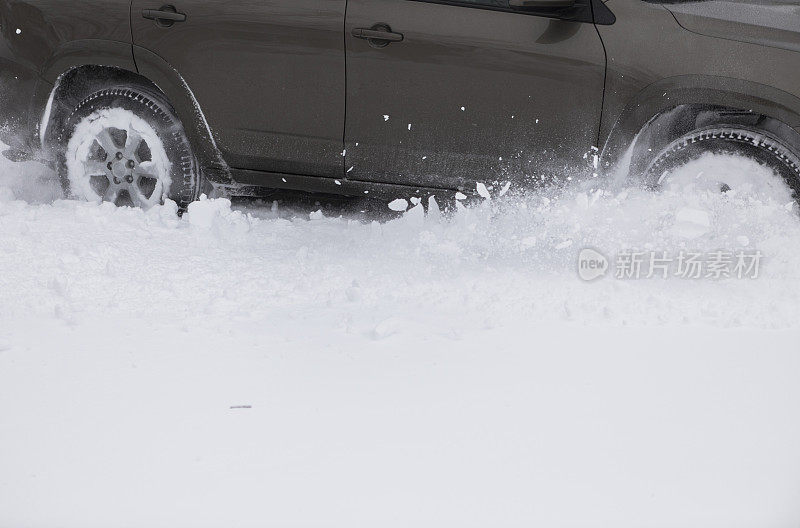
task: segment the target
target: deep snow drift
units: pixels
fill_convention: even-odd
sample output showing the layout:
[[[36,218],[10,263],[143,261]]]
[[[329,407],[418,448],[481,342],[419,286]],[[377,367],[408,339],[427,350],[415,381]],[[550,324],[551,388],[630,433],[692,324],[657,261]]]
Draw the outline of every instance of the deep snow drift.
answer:
[[[0,178],[0,526],[167,526],[488,526],[741,527],[796,526],[800,523],[800,351],[800,225],[797,208],[777,189],[757,195],[698,188],[696,174],[734,171],[739,179],[771,177],[751,161],[710,156],[683,170],[681,184],[656,194],[635,188],[596,192],[581,186],[488,200],[444,217],[417,207],[386,223],[269,202],[235,207],[223,199],[196,202],[181,219],[172,203],[146,211],[54,199],[58,187],[35,179],[34,167],[3,166]],[[762,252],[758,278],[615,278],[615,256],[629,250],[668,253]],[[590,246],[610,259],[608,276],[586,283],[577,276],[577,255]]]

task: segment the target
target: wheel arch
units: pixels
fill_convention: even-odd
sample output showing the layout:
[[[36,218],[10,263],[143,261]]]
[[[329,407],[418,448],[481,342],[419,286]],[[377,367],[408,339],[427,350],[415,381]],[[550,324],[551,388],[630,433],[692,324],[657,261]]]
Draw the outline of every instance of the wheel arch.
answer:
[[[638,170],[646,151],[693,129],[700,119],[713,119],[712,115],[738,115],[740,119],[766,117],[788,130],[800,131],[800,98],[779,89],[751,81],[724,77],[691,75],[667,78],[650,84],[629,101],[606,134],[601,155],[602,165],[606,170],[615,166],[625,157],[631,147],[631,172]]]
[[[31,112],[32,120],[35,116],[41,119],[32,128],[39,131],[39,142],[45,153],[51,152],[63,123],[79,101],[111,83],[130,84],[153,91],[169,101],[183,125],[203,175],[211,181],[224,183],[230,180],[229,171],[217,148],[211,131],[196,100],[189,87],[177,72],[161,58],[145,49],[122,42],[91,39],[71,42],[63,46],[47,62],[41,72],[41,80],[35,92],[33,104],[36,110]]]

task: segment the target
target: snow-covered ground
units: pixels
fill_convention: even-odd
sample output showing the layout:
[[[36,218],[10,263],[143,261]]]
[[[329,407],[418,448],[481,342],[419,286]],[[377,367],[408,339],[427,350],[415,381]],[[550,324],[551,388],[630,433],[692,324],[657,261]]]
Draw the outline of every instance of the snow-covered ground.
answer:
[[[800,523],[800,226],[797,209],[777,191],[758,196],[698,189],[693,176],[715,170],[742,179],[770,176],[749,160],[709,157],[685,169],[681,185],[656,194],[634,188],[604,192],[584,191],[582,186],[494,198],[443,216],[416,207],[395,219],[375,221],[357,211],[339,213],[283,202],[231,204],[221,199],[195,203],[181,219],[172,203],[147,211],[55,199],[59,190],[38,167],[3,165],[0,171],[0,527],[263,527],[267,526],[594,527],[799,527]],[[666,255],[762,252],[757,277],[684,279],[671,269],[669,278],[615,278],[617,265],[632,250]],[[606,276],[587,283],[577,276],[578,253],[588,246],[610,259]]]

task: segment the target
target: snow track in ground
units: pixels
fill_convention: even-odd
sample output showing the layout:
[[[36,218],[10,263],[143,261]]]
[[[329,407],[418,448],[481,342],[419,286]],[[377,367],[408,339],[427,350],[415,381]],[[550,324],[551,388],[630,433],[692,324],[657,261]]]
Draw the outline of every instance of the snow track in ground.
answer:
[[[197,202],[179,219],[173,204],[144,211],[71,201],[49,201],[53,193],[6,169],[0,180],[0,526],[364,526],[795,526],[799,521],[800,409],[800,223],[796,207],[767,195],[761,199],[680,188],[656,194],[633,188],[613,192],[545,191],[480,203],[446,218],[424,215],[420,206],[386,223],[326,215],[311,208],[232,207],[226,199]],[[577,277],[576,257],[585,246],[609,256],[626,249],[669,251],[760,250],[764,255],[758,279],[691,280],[678,278],[622,280],[609,276],[587,284]],[[735,163],[710,157],[690,170],[737,170],[749,175],[762,169],[744,159]]]

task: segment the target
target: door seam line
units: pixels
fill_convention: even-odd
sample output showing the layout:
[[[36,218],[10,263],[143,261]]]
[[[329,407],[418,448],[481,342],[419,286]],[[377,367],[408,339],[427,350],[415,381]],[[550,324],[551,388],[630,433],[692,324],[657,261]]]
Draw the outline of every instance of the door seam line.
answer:
[[[348,80],[347,49],[347,22],[348,0],[345,0],[344,14],[342,28],[342,33],[344,76],[344,87],[343,122],[341,148],[341,177],[346,178],[347,174],[346,169],[347,161],[346,157],[347,151],[346,139],[347,123]]]

